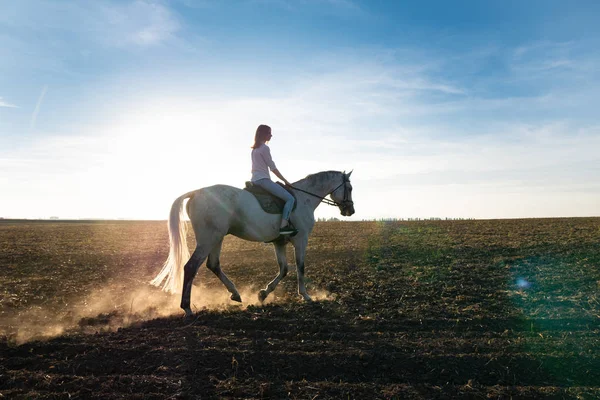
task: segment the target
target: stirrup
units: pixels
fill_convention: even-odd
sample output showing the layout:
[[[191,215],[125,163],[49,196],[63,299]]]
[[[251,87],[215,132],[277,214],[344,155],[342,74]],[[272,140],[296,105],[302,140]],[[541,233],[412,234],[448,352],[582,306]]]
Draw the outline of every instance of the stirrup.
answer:
[[[295,236],[298,232],[298,231],[290,220],[288,218],[287,223],[284,227],[280,228],[280,236],[286,235],[290,235],[291,237]]]
[[[281,235],[286,235],[295,236],[298,232],[298,230],[288,224],[288,225],[282,228],[280,228],[279,233]]]

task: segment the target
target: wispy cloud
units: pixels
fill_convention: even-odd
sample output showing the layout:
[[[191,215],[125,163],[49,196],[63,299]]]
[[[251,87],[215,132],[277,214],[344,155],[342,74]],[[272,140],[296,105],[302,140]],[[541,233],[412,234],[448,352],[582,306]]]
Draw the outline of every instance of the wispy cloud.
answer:
[[[341,8],[354,11],[361,11],[361,7],[355,2],[350,0],[320,0],[319,2],[332,5],[332,6]]]
[[[108,25],[110,29],[104,31],[110,43],[121,46],[126,45],[149,46],[157,45],[175,37],[176,33],[180,28],[180,24],[172,11],[160,2],[138,1],[128,4],[117,4],[103,5],[101,8],[101,17]]]
[[[219,6],[220,5],[216,2],[209,0],[175,0],[173,1],[178,2],[185,6],[185,7],[197,9],[213,9]]]
[[[3,100],[3,97],[0,97],[0,107],[15,108],[19,108],[16,105],[9,103]]]
[[[33,113],[32,114],[30,122],[30,128],[31,130],[35,129],[37,121],[37,117],[47,91],[48,87],[49,86],[45,85],[42,90],[39,96]]]
[[[106,2],[108,1],[70,3],[38,1],[17,2],[8,7],[5,14],[0,16],[0,24],[11,27],[15,33],[24,28],[41,33],[46,37],[54,40],[51,45],[56,46],[63,42],[62,35],[68,33],[77,32],[77,43],[94,44],[101,44],[105,46],[141,46],[146,47],[161,44],[175,37],[181,26],[174,12],[163,1],[144,1],[140,0],[123,2]]]
[[[305,0],[301,1],[291,0],[246,0],[247,3],[252,4],[266,5],[272,7],[277,7],[289,11],[297,12],[310,10],[310,12],[318,14],[325,14],[339,16],[366,16],[367,12],[356,2],[351,0]]]
[[[557,69],[568,69],[576,67],[576,63],[573,60],[575,48],[575,43],[571,42],[538,42],[527,45],[518,47],[514,50],[512,59],[509,60],[511,68],[516,72],[522,74],[541,73]]]

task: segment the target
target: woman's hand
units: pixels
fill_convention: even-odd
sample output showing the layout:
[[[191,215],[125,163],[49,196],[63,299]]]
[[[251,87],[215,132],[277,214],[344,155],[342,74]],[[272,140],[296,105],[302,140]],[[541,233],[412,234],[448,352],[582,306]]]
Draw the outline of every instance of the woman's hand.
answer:
[[[276,169],[271,171],[288,186],[291,186],[290,182],[285,179],[282,174],[281,174],[279,170]]]

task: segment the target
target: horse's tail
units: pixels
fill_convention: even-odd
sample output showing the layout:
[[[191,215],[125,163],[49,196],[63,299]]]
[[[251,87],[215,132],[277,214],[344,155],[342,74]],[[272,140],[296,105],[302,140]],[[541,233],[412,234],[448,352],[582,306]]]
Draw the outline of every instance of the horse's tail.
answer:
[[[186,223],[182,221],[184,215],[184,211],[182,206],[185,199],[191,196],[195,192],[189,192],[176,199],[173,203],[170,212],[170,217],[168,223],[168,227],[170,243],[170,248],[169,255],[159,274],[149,283],[161,287],[164,291],[172,293],[181,293],[183,285],[183,268],[184,264],[190,257],[189,251],[187,245],[187,232]]]

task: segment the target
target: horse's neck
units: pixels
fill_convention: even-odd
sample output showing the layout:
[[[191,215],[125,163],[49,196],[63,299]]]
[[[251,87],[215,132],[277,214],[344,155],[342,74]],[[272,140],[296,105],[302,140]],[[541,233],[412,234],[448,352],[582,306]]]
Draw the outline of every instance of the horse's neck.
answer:
[[[330,194],[341,181],[335,172],[327,172],[320,176],[314,176],[310,178],[299,181],[294,186],[318,196],[318,197],[307,195],[313,209],[314,209],[320,204],[321,200],[320,198],[323,198]],[[340,180],[340,182],[336,181]]]

